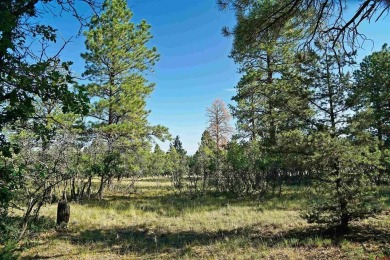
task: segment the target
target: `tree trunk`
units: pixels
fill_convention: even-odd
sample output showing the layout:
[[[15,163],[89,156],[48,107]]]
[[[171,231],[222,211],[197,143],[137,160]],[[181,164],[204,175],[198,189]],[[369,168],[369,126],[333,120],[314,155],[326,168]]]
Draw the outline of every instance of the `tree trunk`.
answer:
[[[112,182],[113,176],[109,176],[107,182],[107,186],[108,190],[111,190],[112,188]]]
[[[349,218],[348,214],[342,213],[340,221],[340,225],[338,226],[338,230],[337,230],[340,234],[344,234],[348,232],[349,226],[348,228],[349,224]]]
[[[92,176],[89,176],[88,179],[87,195],[88,198],[90,198],[91,192]]]
[[[75,182],[75,177],[73,177],[70,182],[71,182],[71,200],[76,200],[76,189],[75,184],[76,180]]]
[[[27,208],[23,218],[21,232],[20,230],[19,237],[19,242],[22,239],[27,229],[29,220],[30,219],[30,215],[32,211],[36,204],[36,199],[35,201],[32,197],[30,200]]]
[[[106,180],[105,180],[103,176],[102,175],[100,185],[97,195],[98,193],[99,200],[102,200],[103,198],[103,192]]]

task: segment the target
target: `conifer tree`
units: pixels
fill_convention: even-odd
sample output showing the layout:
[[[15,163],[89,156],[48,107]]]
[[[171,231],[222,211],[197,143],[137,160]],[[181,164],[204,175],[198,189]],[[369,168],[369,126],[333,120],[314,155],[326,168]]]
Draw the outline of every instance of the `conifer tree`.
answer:
[[[94,124],[97,136],[103,139],[106,144],[107,148],[107,162],[116,161],[114,157],[119,156],[118,152],[136,148],[149,139],[153,135],[164,138],[167,131],[165,127],[158,126],[154,127],[149,125],[147,118],[149,111],[146,110],[146,99],[154,89],[154,84],[148,82],[145,77],[145,72],[150,71],[159,57],[155,48],[150,48],[145,45],[152,37],[149,30],[150,26],[144,20],[137,24],[131,22],[133,15],[124,0],[106,0],[103,4],[103,10],[100,16],[92,16],[89,31],[85,32],[87,52],[82,55],[86,62],[86,70],[84,74],[93,82],[88,87],[90,97],[95,101],[92,105],[90,116],[95,118]],[[101,198],[104,185],[112,178],[114,173],[109,171],[110,167],[106,167],[108,171],[102,175],[99,193]]]
[[[216,173],[216,169],[217,147],[216,143],[211,136],[209,132],[205,130],[202,135],[201,140],[199,147],[194,156],[194,161],[193,167],[196,174],[201,175],[202,183],[202,192],[205,192],[206,188],[210,185],[210,178]]]
[[[222,9],[232,8],[240,12],[249,12],[259,4],[267,3],[268,7],[264,12],[259,12],[250,23],[247,36],[245,40],[247,43],[257,41],[261,34],[270,31],[278,31],[292,19],[296,19],[301,25],[305,27],[305,35],[300,46],[310,48],[317,38],[328,38],[333,47],[341,46],[345,49],[351,48],[356,49],[360,47],[359,43],[359,39],[365,39],[365,36],[358,32],[363,21],[378,21],[381,17],[385,17],[390,7],[389,1],[366,0],[360,1],[358,5],[353,6],[351,1],[305,0],[281,0],[277,1],[271,0],[216,0]],[[311,13],[311,19],[305,21],[301,20],[301,16]]]
[[[328,40],[316,41],[316,52],[311,53],[310,69],[306,70],[311,79],[309,83],[310,93],[309,99],[312,109],[315,113],[312,119],[313,125],[310,131],[310,137],[312,153],[310,159],[315,169],[314,195],[310,207],[306,216],[309,221],[328,224],[336,227],[338,232],[346,232],[349,227],[349,223],[353,220],[367,217],[375,213],[379,210],[375,197],[376,188],[373,182],[376,175],[379,161],[379,154],[374,141],[367,139],[360,139],[350,134],[350,114],[351,106],[348,100],[352,87],[351,74],[345,71],[346,66],[353,64],[353,54],[346,53],[341,49],[336,50],[330,45]]]
[[[353,86],[353,93],[351,100],[354,109],[356,113],[355,120],[356,131],[363,131],[368,132],[374,137],[378,139],[379,150],[381,151],[381,163],[382,167],[377,182],[379,183],[390,179],[390,48],[386,43],[380,51],[367,55],[360,64],[360,68],[354,72],[356,82]]]
[[[183,156],[187,153],[184,148],[183,149],[182,142],[180,140],[179,136],[176,136],[172,144],[171,143],[171,147],[175,148],[177,152]]]
[[[189,171],[188,166],[188,162],[186,154],[187,152],[183,149],[182,144],[178,136],[174,140],[170,145],[170,147],[166,155],[167,160],[166,161],[166,168],[168,173],[170,174],[172,183],[174,188],[181,192],[184,187],[184,179],[188,172]]]
[[[264,1],[250,2],[250,7],[246,10],[237,9],[237,24],[233,29],[234,41],[231,56],[240,67],[240,71],[244,73],[236,88],[238,93],[232,98],[238,105],[232,108],[233,116],[237,118],[240,134],[253,140],[257,139],[274,146],[276,142],[277,135],[290,130],[302,127],[302,120],[301,113],[307,109],[306,91],[302,89],[297,77],[297,65],[299,61],[294,51],[299,41],[302,37],[302,27],[296,19],[290,19],[277,30],[270,30],[262,32],[255,41],[249,40],[252,36],[252,26],[257,17],[273,12],[277,5],[272,1]],[[300,22],[304,21],[308,17],[301,15]]]
[[[166,171],[166,155],[164,151],[162,150],[158,144],[156,144],[153,152],[151,155],[150,166],[150,174],[154,175],[155,176],[162,176]]]
[[[379,210],[374,200],[375,190],[372,179],[376,176],[378,164],[378,153],[375,142],[363,136],[361,131],[357,133],[353,128],[357,121],[350,119],[352,106],[348,99],[353,89],[351,74],[344,71],[347,66],[353,64],[353,53],[348,53],[331,38],[314,39],[312,49],[306,52],[296,52],[298,45],[310,32],[311,11],[284,18],[283,22],[267,29],[258,31],[253,25],[262,19],[267,19],[268,15],[278,11],[280,5],[277,1],[245,1],[243,9],[236,6],[237,24],[233,31],[234,41],[232,56],[244,74],[237,87],[237,95],[233,98],[238,104],[233,110],[233,115],[237,117],[239,129],[244,133],[243,138],[249,137],[252,143],[258,139],[262,151],[261,155],[265,160],[264,168],[270,176],[277,178],[279,183],[281,174],[286,168],[289,175],[293,174],[289,160],[294,160],[294,164],[315,177],[315,196],[310,209],[306,216],[310,221],[337,226],[339,231],[346,231],[350,222],[355,219],[367,217]],[[318,23],[318,30],[326,30],[326,24]]]
[[[266,157],[264,176],[260,176],[259,172],[253,172],[252,175],[272,183],[273,191],[279,184],[279,192],[281,187],[283,175],[283,163],[292,163],[286,160],[286,152],[301,152],[303,144],[290,145],[289,139],[301,140],[306,127],[305,122],[308,112],[308,102],[307,98],[308,92],[300,82],[300,76],[299,59],[294,50],[302,36],[302,29],[297,20],[291,19],[278,29],[265,31],[258,36],[255,41],[251,41],[252,26],[257,17],[272,12],[276,6],[273,1],[264,1],[253,1],[247,10],[236,10],[237,16],[237,24],[233,30],[234,42],[231,56],[240,67],[240,71],[245,73],[236,87],[237,93],[233,98],[237,105],[231,108],[233,115],[236,119],[240,137],[261,146],[261,152],[258,156]],[[300,20],[304,20],[308,17],[302,16]],[[250,144],[246,147],[251,147],[248,151],[254,147]]]

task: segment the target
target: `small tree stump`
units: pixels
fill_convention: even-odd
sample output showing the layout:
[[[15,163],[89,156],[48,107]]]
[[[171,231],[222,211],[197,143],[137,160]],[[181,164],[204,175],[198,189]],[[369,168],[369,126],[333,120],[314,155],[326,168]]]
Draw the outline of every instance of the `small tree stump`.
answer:
[[[57,226],[66,228],[68,224],[70,216],[70,206],[67,200],[66,200],[63,199],[58,202],[57,213]]]

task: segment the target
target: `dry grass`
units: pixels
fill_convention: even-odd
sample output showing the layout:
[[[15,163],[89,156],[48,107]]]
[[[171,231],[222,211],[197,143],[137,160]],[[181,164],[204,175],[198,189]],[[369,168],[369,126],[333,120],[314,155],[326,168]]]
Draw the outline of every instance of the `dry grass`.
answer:
[[[341,238],[328,233],[316,226],[307,224],[299,215],[299,210],[304,201],[303,195],[298,189],[290,188],[284,192],[280,198],[268,198],[261,201],[254,199],[238,199],[225,194],[211,194],[201,197],[178,195],[169,189],[170,185],[168,180],[144,179],[137,183],[137,192],[130,194],[123,193],[126,182],[121,183],[108,193],[103,201],[92,200],[71,204],[71,220],[67,232],[56,232],[54,228],[25,243],[25,249],[21,255],[21,259],[201,259],[371,259],[382,255],[389,246],[390,215],[389,210],[375,219],[370,219],[354,224],[352,233]],[[49,205],[43,209],[42,215],[54,225],[56,205]],[[385,202],[389,202],[387,197],[384,197]]]

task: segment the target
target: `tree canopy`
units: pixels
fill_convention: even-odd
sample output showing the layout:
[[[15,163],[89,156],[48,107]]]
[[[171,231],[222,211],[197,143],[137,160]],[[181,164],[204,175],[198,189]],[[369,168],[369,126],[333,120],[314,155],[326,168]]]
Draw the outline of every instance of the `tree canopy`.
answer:
[[[366,37],[359,32],[359,27],[363,21],[375,21],[387,15],[390,9],[390,5],[387,1],[375,0],[365,0],[360,2],[352,12],[352,16],[347,16],[347,11],[353,3],[347,1],[325,0],[291,0],[275,1],[271,0],[267,1],[247,0],[218,0],[219,6],[223,9],[232,8],[236,11],[238,19],[244,20],[248,22],[246,37],[247,42],[254,42],[263,35],[271,31],[278,32],[283,29],[291,19],[296,19],[297,23],[302,18],[309,14],[311,18],[301,25],[305,30],[305,36],[302,47],[309,47],[318,38],[329,37],[333,47],[340,44],[346,48],[351,47],[355,49],[361,46]],[[267,10],[256,16],[247,16],[250,11],[267,2]],[[223,32],[229,33],[226,27]]]

